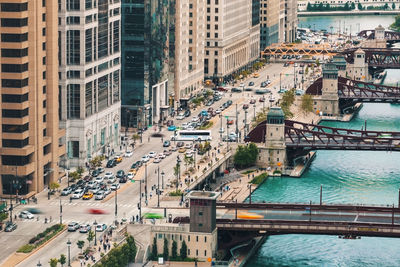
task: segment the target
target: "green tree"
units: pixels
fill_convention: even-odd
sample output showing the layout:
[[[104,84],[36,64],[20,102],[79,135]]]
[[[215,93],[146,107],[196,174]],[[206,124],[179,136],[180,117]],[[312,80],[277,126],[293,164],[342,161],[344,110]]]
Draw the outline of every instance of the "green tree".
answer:
[[[389,7],[388,3],[385,3],[384,7],[382,8],[385,10],[387,10]]]
[[[58,262],[58,259],[56,258],[51,258],[49,261],[50,267],[56,267]]]
[[[134,142],[135,144],[136,142],[136,141],[140,139],[140,135],[136,133],[134,135],[133,133],[132,139]]]
[[[234,156],[234,165],[241,169],[242,168],[249,167],[255,164],[259,152],[257,146],[253,143],[251,143],[246,146],[239,145]]]
[[[392,10],[395,10],[396,8],[396,7],[395,3],[392,3]]]
[[[63,254],[61,254],[59,259],[58,260],[58,261],[61,265],[62,267],[66,262],[66,256]]]
[[[314,111],[313,110],[313,99],[312,95],[306,94],[304,94],[301,98],[301,108],[305,113]]]
[[[163,257],[165,261],[168,260],[169,256],[168,242],[167,238],[164,238],[163,251]]]
[[[157,241],[156,237],[154,237],[153,242],[151,256],[151,260],[157,260],[158,254]]]
[[[185,241],[183,241],[180,249],[180,256],[182,260],[185,260],[187,257],[187,246]]]
[[[354,10],[355,8],[355,3],[353,2],[351,2],[351,10]]]
[[[350,11],[350,7],[348,2],[346,2],[344,6],[344,10],[348,11],[349,9]]]
[[[80,250],[81,248],[81,252],[82,254],[82,250],[84,246],[85,242],[86,241],[80,240],[78,242],[77,240],[77,245]]]
[[[59,188],[60,186],[60,184],[56,182],[51,182],[49,186],[52,191],[53,191]]]
[[[358,10],[363,10],[362,4],[360,3],[358,3]]]
[[[90,242],[94,240],[94,233],[91,229],[88,233],[87,239],[89,243],[89,247],[90,246]]]
[[[177,242],[174,240],[173,239],[171,251],[171,255],[172,259],[177,259],[178,256],[177,251]]]
[[[400,15],[398,15],[395,17],[395,21],[392,25],[391,23],[390,29],[397,31],[400,31]]]
[[[129,249],[128,254],[128,258],[129,262],[134,262],[136,257],[137,249],[133,236],[129,235],[128,235],[126,239]]]

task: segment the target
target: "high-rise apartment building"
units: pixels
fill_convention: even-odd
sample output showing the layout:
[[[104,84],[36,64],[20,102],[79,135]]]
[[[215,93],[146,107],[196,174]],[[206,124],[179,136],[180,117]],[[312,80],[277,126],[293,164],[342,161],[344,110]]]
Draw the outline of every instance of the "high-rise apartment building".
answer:
[[[297,0],[284,0],[285,4],[285,10],[284,31],[284,42],[294,42],[296,39],[296,35],[298,22],[297,11]]]
[[[170,7],[170,0],[157,1],[151,0],[136,0],[134,1],[123,1],[122,6],[122,108],[122,122],[123,126],[143,128],[163,120],[167,114],[170,106],[174,104],[173,96],[174,74],[170,70],[170,64],[173,65],[170,61],[170,53],[174,47],[174,41],[173,36],[170,36],[170,30],[174,33],[173,24],[170,24],[170,17],[174,16],[175,10]]]
[[[260,46],[260,0],[206,0],[206,40],[204,66],[204,76],[211,78],[216,82],[232,79],[234,74],[250,66],[250,64],[259,58]]]
[[[121,0],[59,0],[59,43],[60,49],[59,58],[60,70],[59,74],[60,80],[59,88],[60,92],[60,115],[62,127],[66,129],[67,155],[70,166],[82,166],[93,157],[100,154],[109,154],[114,148],[119,147],[120,141],[119,135],[120,129],[120,91],[121,47],[120,43],[121,13]]]
[[[204,62],[205,40],[205,14],[206,16],[205,7],[206,0],[175,0],[175,19],[171,19],[171,25],[174,21],[175,37],[175,48],[174,59],[175,67],[170,69],[174,71],[175,100],[180,102],[181,107],[186,107],[189,99],[203,88],[204,74]]]
[[[262,50],[273,43],[279,43],[279,26],[280,4],[280,0],[260,0],[260,45],[261,45],[260,49]],[[281,10],[282,14],[284,15],[284,10]]]
[[[1,138],[0,149],[1,162],[0,169],[1,176],[0,183],[1,195],[22,195],[27,197],[46,188],[53,180],[57,181],[59,173],[58,165],[60,156],[65,155],[65,147],[63,139],[63,131],[59,130],[58,105],[57,21],[57,2],[42,0],[0,0],[1,68],[1,111],[0,120],[2,125],[0,133]]]

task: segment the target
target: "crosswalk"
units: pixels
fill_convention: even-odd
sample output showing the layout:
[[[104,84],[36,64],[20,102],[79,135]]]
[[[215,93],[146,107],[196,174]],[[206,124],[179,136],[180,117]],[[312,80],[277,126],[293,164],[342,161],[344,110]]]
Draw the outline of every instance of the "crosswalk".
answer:
[[[77,206],[96,207],[113,207],[116,205],[112,203],[90,202],[86,202],[73,201],[71,202],[67,201],[69,202],[64,202],[63,201],[62,206]],[[135,207],[138,205],[136,204],[118,204],[118,207]],[[47,205],[54,206],[59,206],[61,202],[57,201],[52,201]]]

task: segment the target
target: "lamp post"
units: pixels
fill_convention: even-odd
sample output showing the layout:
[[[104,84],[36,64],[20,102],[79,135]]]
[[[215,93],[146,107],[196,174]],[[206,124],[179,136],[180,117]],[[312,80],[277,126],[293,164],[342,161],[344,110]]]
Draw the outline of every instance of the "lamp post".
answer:
[[[97,246],[97,226],[98,224],[96,220],[95,221],[93,224],[95,229],[95,241],[94,245]]]
[[[62,224],[62,206],[61,195],[60,198],[59,204],[60,210],[60,224]]]
[[[220,137],[222,143],[222,130],[223,128],[222,123],[223,125],[222,117],[222,113],[219,114],[221,125],[219,132],[220,132]]]
[[[160,193],[160,170],[158,165],[158,176],[157,180],[158,179],[157,194],[157,207],[161,206],[160,205],[159,201]]]
[[[253,106],[254,110],[254,115],[253,119],[255,122],[255,114],[256,106],[255,102]]]
[[[147,161],[145,164],[145,201],[147,204]]]
[[[71,267],[70,258],[70,252],[71,242],[69,238],[67,242],[68,252],[68,267]]]
[[[251,205],[252,200],[251,202],[251,184],[248,185],[249,191],[249,202]]]
[[[37,264],[37,267],[41,267],[43,265],[40,263],[40,259]]]
[[[180,163],[181,161],[179,155],[177,157],[177,161],[176,165],[177,169],[177,177],[176,188],[176,192],[178,191],[178,187],[180,179]]]
[[[117,193],[118,189],[116,187],[115,194],[115,224],[117,224],[117,214],[118,210],[117,205]]]
[[[247,135],[247,114],[248,112],[246,108],[245,112],[244,125],[245,123],[244,127],[245,125],[244,129],[244,133],[245,131],[244,137],[248,136]]]
[[[139,192],[140,196],[139,200],[140,199],[138,204],[139,216],[139,222],[141,222],[141,204],[142,196],[142,192],[141,188],[142,180],[139,180]]]
[[[165,175],[164,171],[161,172],[162,182],[162,189],[164,189],[164,175]]]

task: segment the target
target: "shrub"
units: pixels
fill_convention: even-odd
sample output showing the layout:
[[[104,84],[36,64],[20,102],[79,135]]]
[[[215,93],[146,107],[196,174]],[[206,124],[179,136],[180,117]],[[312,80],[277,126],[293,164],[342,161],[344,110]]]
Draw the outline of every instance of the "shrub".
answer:
[[[173,191],[169,193],[169,196],[179,196],[183,195],[183,192],[182,191],[178,189],[177,191]]]
[[[262,173],[264,174],[261,174],[253,178],[250,182],[250,183],[255,184],[261,184],[268,178],[268,174],[266,173]]]
[[[35,246],[30,244],[26,244],[24,245],[17,250],[17,252],[26,253],[30,253],[35,247]]]
[[[279,170],[274,170],[273,174],[281,174],[281,171]]]

